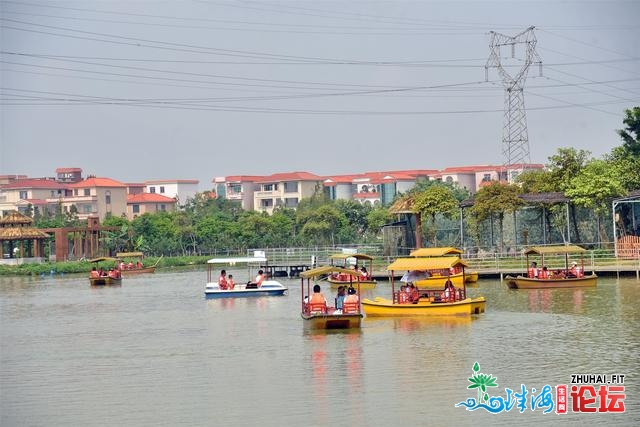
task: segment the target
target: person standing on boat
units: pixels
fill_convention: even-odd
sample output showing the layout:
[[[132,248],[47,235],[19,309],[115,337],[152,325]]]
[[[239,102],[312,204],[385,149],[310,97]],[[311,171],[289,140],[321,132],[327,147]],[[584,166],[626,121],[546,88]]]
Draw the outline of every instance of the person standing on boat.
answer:
[[[580,267],[578,267],[577,262],[573,261],[571,267],[569,271],[569,276],[577,278],[582,276]]]
[[[231,274],[229,274],[227,281],[227,286],[229,290],[233,290],[235,286],[235,283],[233,279],[233,275]]]
[[[227,290],[228,288],[228,282],[226,276],[226,271],[223,269],[221,272],[218,282],[219,289],[223,290]]]
[[[538,271],[537,264],[535,261],[531,263],[531,265],[528,270],[528,277],[531,278],[538,278]]]

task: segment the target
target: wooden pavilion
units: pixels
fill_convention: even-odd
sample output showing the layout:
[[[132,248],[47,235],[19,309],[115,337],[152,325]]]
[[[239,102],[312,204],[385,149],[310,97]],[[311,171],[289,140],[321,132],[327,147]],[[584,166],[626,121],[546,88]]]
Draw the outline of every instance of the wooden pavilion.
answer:
[[[23,263],[25,259],[40,260],[44,257],[44,244],[46,239],[50,238],[50,235],[39,229],[32,226],[33,220],[30,218],[16,211],[11,211],[0,219],[0,246],[2,249],[2,260],[4,264],[8,258],[10,263],[13,264]]]

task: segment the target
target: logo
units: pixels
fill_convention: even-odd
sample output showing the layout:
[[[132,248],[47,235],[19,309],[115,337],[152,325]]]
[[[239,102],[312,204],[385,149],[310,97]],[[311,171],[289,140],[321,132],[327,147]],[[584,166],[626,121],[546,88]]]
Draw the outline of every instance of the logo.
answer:
[[[497,378],[493,375],[481,373],[479,363],[475,362],[473,366],[473,375],[468,379],[471,384],[466,389],[477,390],[477,397],[472,397],[463,402],[456,403],[455,407],[464,407],[469,411],[483,409],[494,414],[511,411],[515,406],[521,414],[528,409],[532,411],[541,410],[545,414],[554,412],[559,415],[568,413],[569,409],[574,413],[621,413],[625,411],[624,400],[626,396],[624,382],[625,375],[571,375],[570,387],[566,384],[559,384],[553,387],[547,384],[539,388],[528,388],[523,383],[517,391],[508,388],[504,388],[506,396],[491,396],[487,390],[492,387],[498,387]]]

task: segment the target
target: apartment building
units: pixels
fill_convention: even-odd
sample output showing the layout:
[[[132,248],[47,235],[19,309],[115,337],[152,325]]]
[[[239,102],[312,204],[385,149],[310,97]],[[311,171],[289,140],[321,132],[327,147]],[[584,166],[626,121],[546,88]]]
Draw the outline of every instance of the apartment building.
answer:
[[[127,217],[130,221],[145,213],[168,212],[175,211],[177,203],[176,199],[154,193],[143,193],[131,194],[127,195]]]
[[[181,180],[154,180],[145,182],[146,189],[145,193],[157,194],[177,200],[179,205],[183,205],[190,199],[194,198],[198,191],[199,180],[194,180],[185,179]]]
[[[292,172],[275,174],[255,180],[256,188],[254,192],[254,209],[271,214],[276,207],[296,208],[301,199],[313,196],[318,191],[323,191],[323,178],[319,176],[306,172]]]
[[[120,216],[127,214],[127,186],[121,182],[108,178],[95,177],[91,176],[86,179],[76,183],[67,185],[72,191],[72,195],[64,198],[60,200],[64,209],[70,209],[73,205],[77,210],[79,219],[85,220],[90,216],[96,216],[103,220],[107,215]]]

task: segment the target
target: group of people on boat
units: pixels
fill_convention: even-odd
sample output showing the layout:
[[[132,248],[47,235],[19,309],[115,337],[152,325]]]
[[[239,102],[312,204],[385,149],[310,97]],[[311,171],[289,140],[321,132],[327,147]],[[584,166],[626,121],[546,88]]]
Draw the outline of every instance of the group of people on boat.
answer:
[[[114,278],[116,279],[121,278],[121,273],[119,269],[117,268],[110,268],[108,272],[101,267],[98,269],[97,267],[93,267],[93,268],[90,273],[90,277],[93,278],[107,277]]]
[[[540,270],[537,266],[537,262],[533,261],[527,271],[527,278],[544,279],[554,279],[577,278],[584,277],[584,270],[578,266],[577,262],[572,262],[571,267],[567,270],[562,269],[550,270],[544,265]]]
[[[127,263],[121,260],[116,266],[119,270],[128,270],[139,269],[143,268],[143,264],[140,260],[138,260],[135,265],[131,260]]]
[[[359,299],[356,290],[353,286],[339,286],[335,300],[335,310],[332,314],[340,314],[359,313]],[[316,284],[313,288],[313,293],[310,298],[306,297],[305,299],[308,311],[312,313],[327,313],[328,309],[327,301],[324,295],[322,294],[320,285]]]
[[[409,284],[401,286],[397,294],[397,300],[398,304],[417,304],[421,297],[428,298],[433,302],[453,302],[462,300],[465,298],[463,289],[455,288],[451,280],[447,279],[447,280],[442,291],[435,291],[431,290],[421,293],[417,286],[410,282]]]
[[[402,285],[398,294],[398,303],[401,304],[417,303],[420,298],[419,290],[412,282],[407,285]]]
[[[236,284],[231,273],[227,277],[226,270],[222,269],[218,281],[218,286],[220,290],[233,290]],[[258,273],[253,282],[248,282],[245,289],[256,289],[261,287],[265,279],[265,275],[263,270],[259,270]]]
[[[365,266],[359,267],[355,265],[350,268],[361,274],[359,277],[355,275],[354,280],[371,280],[372,277],[370,272],[368,272]],[[338,281],[343,281],[347,282],[351,280],[350,275],[342,273],[333,273],[331,278]]]

